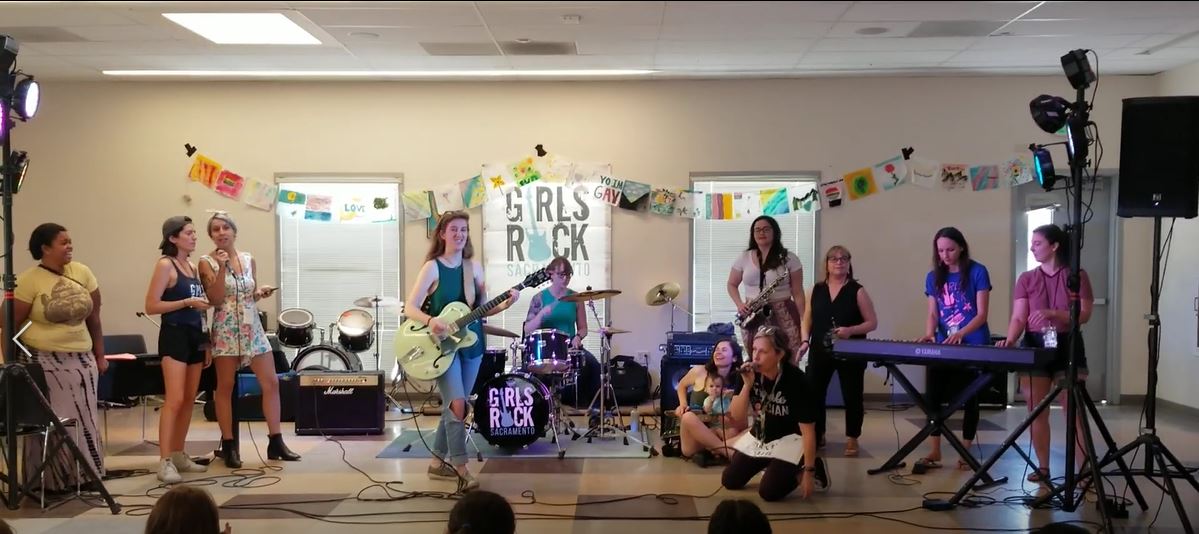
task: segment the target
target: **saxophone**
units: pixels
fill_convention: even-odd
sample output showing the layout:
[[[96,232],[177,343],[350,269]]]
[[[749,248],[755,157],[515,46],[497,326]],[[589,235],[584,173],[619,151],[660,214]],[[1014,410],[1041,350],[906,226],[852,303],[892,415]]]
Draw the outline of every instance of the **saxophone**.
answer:
[[[753,299],[746,303],[746,311],[744,315],[740,313],[736,314],[735,324],[739,327],[743,329],[760,315],[765,309],[771,294],[784,279],[786,274],[777,277],[769,284]]]

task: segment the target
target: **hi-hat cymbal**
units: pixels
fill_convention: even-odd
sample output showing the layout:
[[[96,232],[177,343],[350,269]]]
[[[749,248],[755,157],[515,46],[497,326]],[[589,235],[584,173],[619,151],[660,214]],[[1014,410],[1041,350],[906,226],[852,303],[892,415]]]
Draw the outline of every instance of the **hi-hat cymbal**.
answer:
[[[677,298],[681,290],[680,286],[676,283],[670,282],[664,282],[650,288],[646,295],[646,304],[652,306],[657,306],[665,304]]]
[[[487,325],[483,325],[483,330],[485,334],[509,338],[518,338],[521,337],[517,334],[502,328],[495,326]]]
[[[354,306],[365,308],[373,308],[377,305],[380,307],[389,307],[401,305],[399,299],[395,297],[383,296],[370,296],[357,299],[353,302]]]
[[[607,290],[594,290],[575,293],[564,297],[560,300],[564,302],[582,302],[609,298],[623,293],[619,290],[615,290],[609,289]]]

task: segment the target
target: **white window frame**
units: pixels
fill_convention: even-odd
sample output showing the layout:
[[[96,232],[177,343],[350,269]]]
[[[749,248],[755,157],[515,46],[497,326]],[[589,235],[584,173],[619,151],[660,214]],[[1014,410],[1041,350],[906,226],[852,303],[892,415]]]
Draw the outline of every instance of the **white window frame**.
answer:
[[[403,173],[277,173],[274,180],[281,190],[292,184],[386,184],[396,186],[396,220],[398,239],[396,265],[397,278],[395,282],[398,292],[394,295],[383,295],[403,300],[405,295],[404,279],[404,239],[405,225],[402,202],[404,190]],[[374,308],[367,310],[375,319],[378,324],[378,334],[369,350],[358,354],[364,370],[376,370],[375,347],[379,349],[379,368],[395,371],[397,365],[391,340],[402,318],[394,308],[380,307],[377,316]],[[276,293],[276,315],[289,307],[304,307],[284,305],[289,288],[283,287],[284,273],[281,227],[277,213],[273,213],[275,222],[275,245],[277,278],[280,282],[280,291]],[[325,329],[325,344],[337,345],[337,332],[330,332],[330,324],[336,322],[337,317],[314,316],[315,325],[311,347],[320,343],[319,329]],[[354,309],[353,301],[366,295],[346,295],[343,311]],[[301,349],[283,348],[289,360],[293,361]],[[277,326],[277,315],[269,323]],[[337,221],[325,224],[342,224]]]
[[[738,252],[743,251],[749,235],[748,226],[757,215],[749,218],[726,221],[711,221],[703,219],[694,219],[691,226],[690,253],[690,270],[691,288],[689,292],[691,309],[690,326],[693,331],[705,331],[710,323],[732,322],[736,311],[724,288],[732,261],[726,265],[710,266],[711,278],[708,285],[713,293],[711,300],[713,304],[708,310],[696,310],[696,292],[706,290],[697,286],[696,265],[696,240],[702,224],[736,224],[744,227],[743,238],[737,245]],[[819,185],[821,176],[819,171],[791,171],[785,172],[697,173],[691,173],[691,189],[705,193],[713,192],[706,184],[714,182],[761,183],[760,189],[766,189],[777,183],[780,188],[798,183],[816,189]],[[820,211],[810,214],[813,218],[809,249],[804,251],[804,236],[795,235],[794,240],[787,239],[784,245],[799,256],[803,265],[805,292],[810,288],[818,271],[815,261],[820,245]],[[688,324],[676,322],[676,330],[684,330]],[[705,315],[711,317],[704,325],[698,318]],[[716,302],[723,302],[728,309],[717,309]],[[792,213],[774,216],[776,219],[793,216]]]

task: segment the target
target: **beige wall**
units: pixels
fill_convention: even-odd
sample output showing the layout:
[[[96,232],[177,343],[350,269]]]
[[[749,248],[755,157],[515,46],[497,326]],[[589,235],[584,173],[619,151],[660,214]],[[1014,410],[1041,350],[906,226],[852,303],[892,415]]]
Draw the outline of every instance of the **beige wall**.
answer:
[[[1199,409],[1199,388],[1194,387],[1195,377],[1199,376],[1199,349],[1197,345],[1197,322],[1194,299],[1199,298],[1199,245],[1199,219],[1177,220],[1174,226],[1174,234],[1159,307],[1159,312],[1162,318],[1162,341],[1159,368],[1159,398]],[[1199,95],[1199,62],[1159,75],[1159,94],[1164,96]],[[1151,220],[1144,220],[1146,242],[1151,242]],[[1167,232],[1171,222],[1165,220],[1162,232]]]
[[[140,310],[163,218],[180,212],[204,219],[204,208],[230,209],[242,228],[241,247],[257,254],[263,282],[277,283],[272,216],[234,203],[184,182],[187,163],[182,144],[188,142],[247,176],[270,180],[276,173],[404,173],[406,189],[421,189],[470,177],[482,162],[512,160],[539,144],[576,160],[611,162],[616,174],[663,186],[684,187],[692,171],[820,170],[828,177],[895,155],[900,146],[915,146],[918,155],[965,163],[996,162],[1025,153],[1028,142],[1053,140],[1035,127],[1028,115],[1027,101],[1040,93],[1067,94],[1070,88],[1062,77],[960,78],[914,78],[578,83],[159,83],[47,84],[42,115],[13,133],[17,148],[31,151],[31,175],[15,206],[18,270],[33,264],[23,249],[31,228],[50,219],[68,226],[77,245],[76,259],[92,266],[103,286],[106,332],[155,334],[151,326],[133,315]],[[912,338],[923,330],[923,277],[928,268],[931,235],[941,226],[958,225],[970,241],[975,257],[989,266],[994,284],[991,327],[1000,331],[1007,322],[1012,274],[1009,191],[936,193],[908,186],[822,215],[821,248],[840,243],[853,250],[856,270],[874,297],[881,321],[877,337]],[[645,307],[641,296],[653,283],[671,280],[688,287],[689,225],[685,220],[615,212],[613,285],[626,293],[613,301],[613,323],[637,332],[617,340],[618,353],[656,352],[669,325],[669,309]],[[1107,139],[1119,139],[1119,98],[1156,94],[1154,77],[1104,77],[1094,117]],[[425,248],[423,225],[410,225],[405,231],[405,284],[412,282]],[[1122,325],[1124,351],[1143,345],[1142,311],[1128,309]],[[1123,267],[1138,278],[1124,282],[1124,305],[1135,303],[1149,277],[1128,257]],[[1143,387],[1143,374],[1127,375],[1120,380],[1126,393]],[[1103,167],[1118,166],[1118,150],[1109,150]],[[877,375],[870,380],[870,391],[883,391]],[[808,286],[817,274],[809,265]]]

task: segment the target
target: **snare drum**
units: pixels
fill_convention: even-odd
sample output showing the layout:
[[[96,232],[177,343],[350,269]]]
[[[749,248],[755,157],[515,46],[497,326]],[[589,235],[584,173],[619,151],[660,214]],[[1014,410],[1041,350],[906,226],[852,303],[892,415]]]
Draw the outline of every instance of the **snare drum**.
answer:
[[[375,322],[371,314],[363,310],[352,309],[344,312],[340,315],[335,325],[338,334],[337,339],[340,346],[351,352],[365,352],[373,345],[374,327]]]
[[[479,433],[492,445],[506,449],[515,449],[531,444],[544,435],[549,421],[550,393],[547,387],[536,378],[526,373],[512,373],[497,376],[485,382],[474,400],[474,421]]]
[[[564,332],[553,329],[541,329],[535,331],[524,338],[522,357],[522,361],[525,371],[536,374],[560,374],[569,372],[573,367],[569,354],[570,344],[570,336]]]
[[[313,340],[314,317],[308,310],[300,308],[290,308],[282,311],[278,318],[277,337],[281,345],[293,348],[302,348],[311,344]]]

